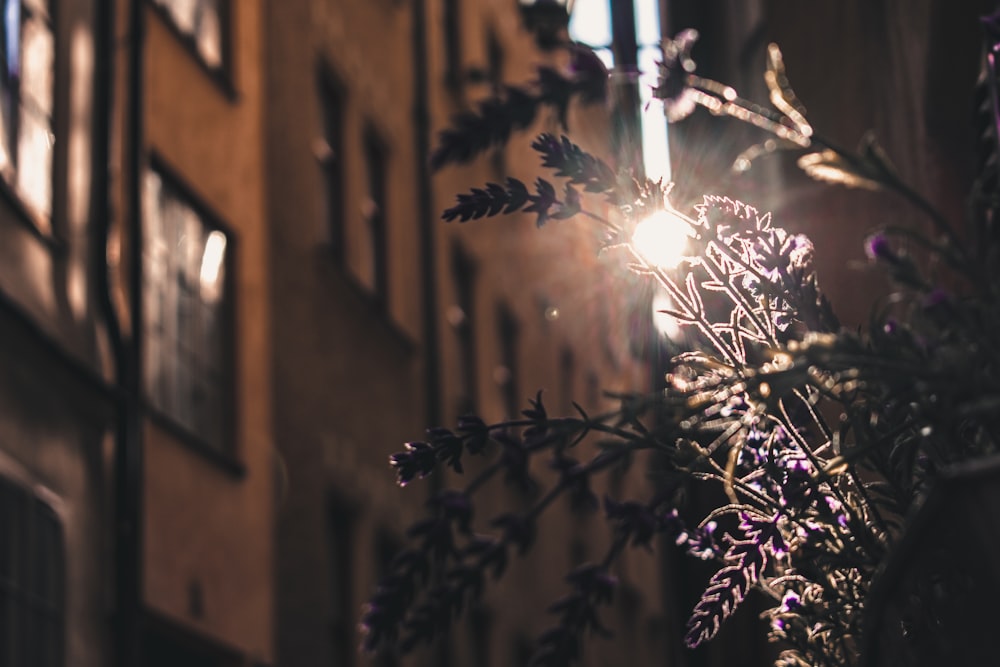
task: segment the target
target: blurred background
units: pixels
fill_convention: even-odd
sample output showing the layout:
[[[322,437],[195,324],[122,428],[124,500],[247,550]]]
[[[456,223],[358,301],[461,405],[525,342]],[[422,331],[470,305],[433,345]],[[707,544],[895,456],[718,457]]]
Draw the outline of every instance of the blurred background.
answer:
[[[890,195],[825,187],[800,174],[789,156],[764,156],[745,174],[730,169],[738,154],[762,138],[753,128],[702,113],[670,128],[648,92],[661,36],[697,27],[697,70],[765,104],[764,57],[770,41],[782,46],[789,78],[815,127],[847,147],[873,129],[905,180],[958,222],[976,166],[975,85],[982,55],[979,19],[993,4],[977,0],[576,0],[289,0],[3,0],[0,102],[0,666],[306,666],[421,665],[503,667],[527,664],[534,638],[549,624],[543,609],[564,592],[563,571],[603,554],[604,522],[556,506],[543,524],[541,544],[442,639],[409,657],[359,655],[359,611],[439,480],[397,488],[387,457],[425,430],[473,411],[490,421],[515,415],[540,388],[553,413],[601,408],[604,390],[642,390],[657,386],[667,334],[653,322],[651,292],[619,264],[597,258],[598,235],[572,220],[537,230],[530,214],[462,225],[438,219],[457,193],[511,175],[530,183],[540,166],[529,145],[535,133],[562,131],[555,116],[541,115],[531,130],[465,166],[427,167],[437,132],[484,98],[533,79],[538,65],[568,67],[567,37],[586,43],[611,70],[609,103],[569,112],[573,140],[607,159],[677,183],[672,202],[683,211],[706,193],[725,194],[774,212],[776,223],[814,238],[820,280],[846,325],[859,326],[886,285],[864,268],[863,236],[878,223],[926,224]],[[682,649],[683,625],[708,576],[665,546],[657,554],[633,553],[619,565],[612,642],[596,639],[587,646],[586,665],[765,665],[772,654],[751,603],[708,649]],[[649,495],[647,476],[638,469],[613,473],[601,492],[616,498]],[[521,491],[500,486],[482,507],[497,511],[526,502]]]

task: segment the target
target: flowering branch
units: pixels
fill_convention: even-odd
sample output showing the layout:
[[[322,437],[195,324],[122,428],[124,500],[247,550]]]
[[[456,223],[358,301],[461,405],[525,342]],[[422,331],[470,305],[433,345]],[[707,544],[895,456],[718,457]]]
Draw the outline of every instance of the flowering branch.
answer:
[[[473,457],[478,471],[462,488],[437,492],[363,614],[367,650],[394,646],[406,652],[440,634],[492,579],[501,578],[512,554],[525,555],[535,542],[538,518],[563,497],[574,512],[596,512],[595,478],[644,454],[656,456],[657,479],[646,498],[604,498],[603,509],[612,533],[605,557],[567,575],[570,592],[550,607],[558,622],[538,639],[533,665],[567,665],[579,659],[585,634],[607,634],[599,614],[618,587],[610,568],[628,546],[650,549],[659,537],[673,542],[692,556],[719,564],[688,622],[685,642],[692,647],[712,638],[753,589],[770,597],[771,638],[791,647],[780,655],[778,665],[856,665],[869,589],[898,543],[911,513],[948,464],[1000,451],[1000,275],[989,264],[992,252],[970,252],[945,220],[900,180],[875,141],[866,139],[857,155],[836,148],[815,133],[788,82],[778,47],[769,47],[766,79],[774,109],[759,108],[723,84],[697,76],[689,54],[697,34],[688,31],[665,43],[655,94],[671,120],[680,120],[699,106],[763,128],[778,140],[777,147],[809,151],[798,162],[807,173],[822,180],[892,189],[931,215],[944,242],[891,226],[867,239],[868,258],[885,268],[900,290],[891,304],[874,314],[866,332],[844,331],[819,286],[812,242],[775,225],[770,214],[728,197],[707,194],[689,215],[669,202],[669,186],[616,171],[563,136],[540,134],[532,145],[559,184],[538,177],[530,188],[515,178],[462,193],[443,219],[463,222],[519,213],[534,213],[537,225],[574,218],[601,226],[608,254],[621,249],[629,266],[670,296],[669,314],[692,333],[691,347],[672,359],[662,392],[616,395],[617,408],[596,416],[549,417],[540,392],[517,419],[490,424],[475,416],[462,416],[455,429],[434,428],[389,459],[402,486],[446,468],[461,476]],[[597,94],[571,79],[543,73],[535,93],[508,92],[506,102],[488,102],[441,137],[440,161],[464,159],[531,121],[502,106],[521,97],[529,106],[552,100],[563,117],[571,94]],[[687,231],[686,251],[673,266],[650,257],[636,240],[640,224],[657,215]],[[894,240],[901,234],[939,255],[973,286],[968,295],[945,291]],[[500,478],[535,495],[527,509],[477,518],[476,496]],[[714,483],[728,498],[689,528],[681,520],[679,484]],[[587,209],[594,196],[618,209],[610,220]],[[771,149],[751,148],[738,159],[747,161]],[[461,149],[466,134],[479,136]],[[579,454],[596,444],[596,454]]]

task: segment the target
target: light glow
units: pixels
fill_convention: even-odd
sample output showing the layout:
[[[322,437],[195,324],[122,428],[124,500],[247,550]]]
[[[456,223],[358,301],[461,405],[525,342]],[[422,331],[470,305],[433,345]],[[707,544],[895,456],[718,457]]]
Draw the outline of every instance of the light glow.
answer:
[[[652,306],[652,312],[653,324],[658,332],[662,335],[671,340],[679,340],[682,334],[681,327],[676,318],[664,311],[674,309],[674,305],[668,294],[662,290],[656,292],[653,297]]]
[[[637,224],[632,237],[632,246],[650,264],[662,268],[672,268],[677,266],[686,255],[688,238],[693,237],[693,229],[684,219],[666,210],[659,210]]]
[[[221,231],[215,230],[209,234],[206,242],[200,270],[200,276],[203,298],[210,303],[217,301],[221,295],[222,289],[221,285],[222,269],[227,242],[226,237]]]

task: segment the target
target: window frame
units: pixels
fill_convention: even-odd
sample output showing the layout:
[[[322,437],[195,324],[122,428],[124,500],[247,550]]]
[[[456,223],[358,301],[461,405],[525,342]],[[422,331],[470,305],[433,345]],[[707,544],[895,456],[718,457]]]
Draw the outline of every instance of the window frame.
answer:
[[[142,271],[140,288],[143,294],[141,326],[142,366],[141,396],[145,412],[159,426],[202,455],[238,476],[245,475],[245,468],[239,459],[237,430],[238,422],[236,393],[237,383],[237,294],[238,238],[231,228],[187,183],[160,155],[154,152],[148,156],[142,176],[144,188],[146,174],[153,171],[160,177],[162,185],[170,189],[173,197],[192,210],[199,219],[207,233],[218,231],[225,235],[224,274],[220,299],[221,353],[219,372],[221,379],[220,393],[222,441],[217,445],[159,405],[151,395],[147,374],[149,370],[146,346],[149,342],[147,279],[148,210],[142,209]],[[170,353],[175,356],[176,348]]]
[[[220,32],[220,65],[214,66],[205,59],[198,47],[196,35],[183,29],[177,22],[166,3],[171,0],[147,0],[147,3],[195,60],[204,73],[221,89],[230,100],[236,100],[237,93],[234,83],[234,48],[236,41],[233,34],[234,28],[234,0],[213,0],[217,3]]]

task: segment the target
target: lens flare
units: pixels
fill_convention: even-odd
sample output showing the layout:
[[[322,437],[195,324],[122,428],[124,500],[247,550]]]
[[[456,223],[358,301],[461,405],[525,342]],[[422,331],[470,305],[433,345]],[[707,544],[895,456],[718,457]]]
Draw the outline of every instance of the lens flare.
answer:
[[[632,244],[635,249],[646,261],[660,268],[672,268],[678,265],[685,256],[687,248],[687,239],[694,235],[692,228],[684,219],[665,210],[659,210],[637,224],[632,237]]]

